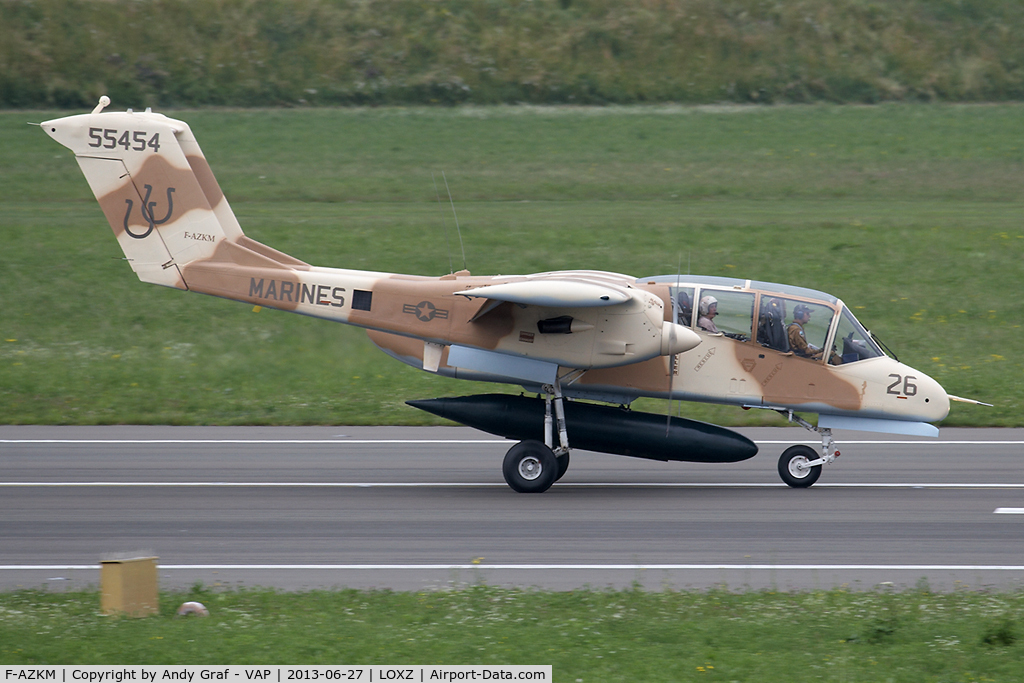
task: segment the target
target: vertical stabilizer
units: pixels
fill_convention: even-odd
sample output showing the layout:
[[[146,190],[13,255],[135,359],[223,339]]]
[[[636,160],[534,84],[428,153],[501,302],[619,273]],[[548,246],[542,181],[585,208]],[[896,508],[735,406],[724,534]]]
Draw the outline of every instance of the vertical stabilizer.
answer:
[[[42,124],[44,131],[58,142],[72,150],[132,268],[142,281],[188,290],[182,268],[190,262],[213,260],[219,245],[226,241],[280,262],[290,259],[245,237],[189,127],[183,122],[150,112],[102,112],[102,103],[92,113],[51,120]],[[302,263],[292,259],[292,265]]]

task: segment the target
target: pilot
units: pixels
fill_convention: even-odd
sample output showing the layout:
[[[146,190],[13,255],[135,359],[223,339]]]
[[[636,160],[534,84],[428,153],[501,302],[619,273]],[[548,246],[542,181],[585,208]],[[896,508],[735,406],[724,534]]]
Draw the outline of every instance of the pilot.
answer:
[[[817,360],[822,357],[822,351],[806,341],[804,326],[810,321],[811,309],[803,304],[799,304],[794,308],[793,321],[789,326],[787,331],[790,349],[796,355]]]
[[[700,316],[698,322],[698,327],[710,333],[719,333],[720,331],[714,323],[713,320],[717,313],[717,299],[709,295],[701,298],[698,309]]]

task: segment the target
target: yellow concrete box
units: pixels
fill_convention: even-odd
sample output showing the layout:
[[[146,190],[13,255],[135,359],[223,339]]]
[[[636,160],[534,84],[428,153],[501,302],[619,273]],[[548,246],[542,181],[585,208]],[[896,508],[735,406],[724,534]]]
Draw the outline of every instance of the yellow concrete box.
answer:
[[[135,617],[149,616],[158,613],[157,567],[157,557],[134,557],[122,559],[101,559],[101,612],[110,615],[120,614]]]

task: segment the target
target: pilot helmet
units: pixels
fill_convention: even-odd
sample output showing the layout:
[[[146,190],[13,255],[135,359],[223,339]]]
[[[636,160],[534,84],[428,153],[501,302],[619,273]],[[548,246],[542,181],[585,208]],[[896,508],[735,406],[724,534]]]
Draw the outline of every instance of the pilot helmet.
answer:
[[[800,318],[805,314],[810,315],[811,309],[807,306],[803,304],[798,304],[794,309],[794,318]]]
[[[700,300],[699,307],[699,313],[707,316],[712,306],[717,307],[718,300],[714,297],[709,295],[704,297]]]

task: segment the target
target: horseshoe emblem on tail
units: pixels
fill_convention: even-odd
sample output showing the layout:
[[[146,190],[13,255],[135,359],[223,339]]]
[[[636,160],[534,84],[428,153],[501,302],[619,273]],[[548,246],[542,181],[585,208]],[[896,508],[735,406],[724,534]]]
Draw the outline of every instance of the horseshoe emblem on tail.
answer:
[[[148,228],[143,234],[137,234],[131,231],[129,224],[129,220],[134,204],[131,199],[126,199],[127,208],[124,219],[124,228],[126,233],[130,236],[137,239],[142,239],[148,236],[154,230],[156,225],[161,225],[167,222],[171,218],[173,211],[173,194],[177,189],[173,187],[167,187],[167,210],[165,216],[159,220],[155,219],[154,210],[157,202],[150,202],[149,200],[153,189],[151,185],[145,184],[146,194],[140,207],[143,218],[148,222]]]

